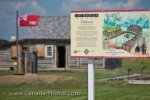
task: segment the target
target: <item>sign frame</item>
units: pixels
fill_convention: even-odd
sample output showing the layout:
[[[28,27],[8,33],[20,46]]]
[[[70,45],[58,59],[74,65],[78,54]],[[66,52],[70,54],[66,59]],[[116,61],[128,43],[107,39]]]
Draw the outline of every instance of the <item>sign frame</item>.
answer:
[[[149,23],[147,29],[148,31],[148,41],[149,41],[147,46],[148,48],[148,53],[143,56],[135,55],[126,55],[121,54],[124,52],[118,51],[122,53],[111,51],[104,52],[104,41],[101,37],[103,37],[103,32],[102,27],[104,27],[104,15],[102,19],[99,19],[101,16],[101,14],[110,14],[110,15],[120,13],[120,15],[120,16],[127,15],[132,14],[130,13],[135,13],[135,15],[140,12],[141,13],[146,14],[148,18],[147,17],[148,22],[150,22],[150,10],[145,9],[141,10],[94,10],[72,11],[71,14],[71,57],[80,58],[150,58],[150,25]],[[89,32],[89,33],[86,34],[87,28]],[[110,52],[110,54],[111,55],[104,54],[107,53]],[[97,34],[95,36],[91,35],[93,34]],[[94,47],[91,46],[93,45],[97,45]],[[101,27],[101,29],[97,29],[100,27]],[[119,30],[119,28],[117,29],[116,27],[116,30]],[[111,53],[111,52],[115,52],[114,53],[115,54]],[[95,20],[90,20],[90,19],[94,19]],[[102,24],[97,24],[97,23],[101,23]],[[96,16],[97,18],[98,20],[96,20]],[[106,43],[107,45],[107,41],[105,41]],[[90,46],[89,46],[91,43],[92,45]],[[101,46],[99,47],[95,47],[97,46]],[[87,40],[90,39],[90,41]],[[125,50],[127,48],[126,46]],[[91,54],[89,53],[90,51],[91,53]],[[123,15],[121,15],[122,14],[123,12]],[[98,33],[93,33],[96,32]],[[93,41],[96,40],[98,41]],[[74,54],[77,53],[79,54]],[[89,34],[89,38],[88,36]],[[99,37],[97,37],[98,35]],[[85,42],[85,46],[84,44]],[[88,46],[86,45],[88,44]],[[133,18],[134,20],[134,17]],[[78,20],[80,21],[77,21]],[[76,21],[78,22],[75,22]]]

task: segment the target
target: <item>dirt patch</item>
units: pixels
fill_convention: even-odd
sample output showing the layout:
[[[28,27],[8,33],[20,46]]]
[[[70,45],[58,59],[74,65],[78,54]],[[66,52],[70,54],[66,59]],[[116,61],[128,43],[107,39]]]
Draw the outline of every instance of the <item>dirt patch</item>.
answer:
[[[28,74],[23,76],[19,75],[14,75],[4,76],[0,76],[0,84],[15,84],[26,83],[30,83],[43,82],[47,84],[52,84],[54,82],[59,81],[64,82],[62,81],[67,81],[76,80],[76,78],[72,77],[64,76],[50,75],[40,75],[32,74]]]

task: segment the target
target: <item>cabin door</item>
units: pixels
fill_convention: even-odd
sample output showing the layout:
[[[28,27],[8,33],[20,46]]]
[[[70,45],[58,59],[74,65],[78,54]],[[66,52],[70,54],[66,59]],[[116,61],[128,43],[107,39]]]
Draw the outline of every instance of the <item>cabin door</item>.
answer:
[[[66,51],[65,46],[58,46],[57,49],[57,68],[65,68],[66,64]]]

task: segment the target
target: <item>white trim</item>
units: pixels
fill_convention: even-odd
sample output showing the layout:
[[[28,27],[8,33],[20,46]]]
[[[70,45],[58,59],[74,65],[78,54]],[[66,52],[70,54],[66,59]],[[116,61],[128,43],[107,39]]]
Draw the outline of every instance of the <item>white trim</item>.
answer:
[[[57,46],[55,44],[54,48],[55,52],[54,50],[55,53],[54,58],[55,62],[54,60],[55,64],[54,62],[55,66],[54,64],[56,70],[57,68]]]
[[[54,50],[53,49],[53,45],[45,45],[45,57],[48,58],[52,58],[53,56]],[[47,47],[51,47],[52,49],[51,53],[52,51],[52,55],[51,56],[47,55]]]
[[[65,69],[68,69],[68,45],[64,46],[65,48]]]

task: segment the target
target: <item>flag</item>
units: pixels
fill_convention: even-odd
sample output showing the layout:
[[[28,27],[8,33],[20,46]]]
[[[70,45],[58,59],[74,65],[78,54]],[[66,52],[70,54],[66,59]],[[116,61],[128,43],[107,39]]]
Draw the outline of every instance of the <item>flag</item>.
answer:
[[[19,25],[20,26],[37,26],[39,22],[39,16],[37,15],[30,15],[27,14],[23,15],[19,15],[18,17],[19,23],[18,21]]]

